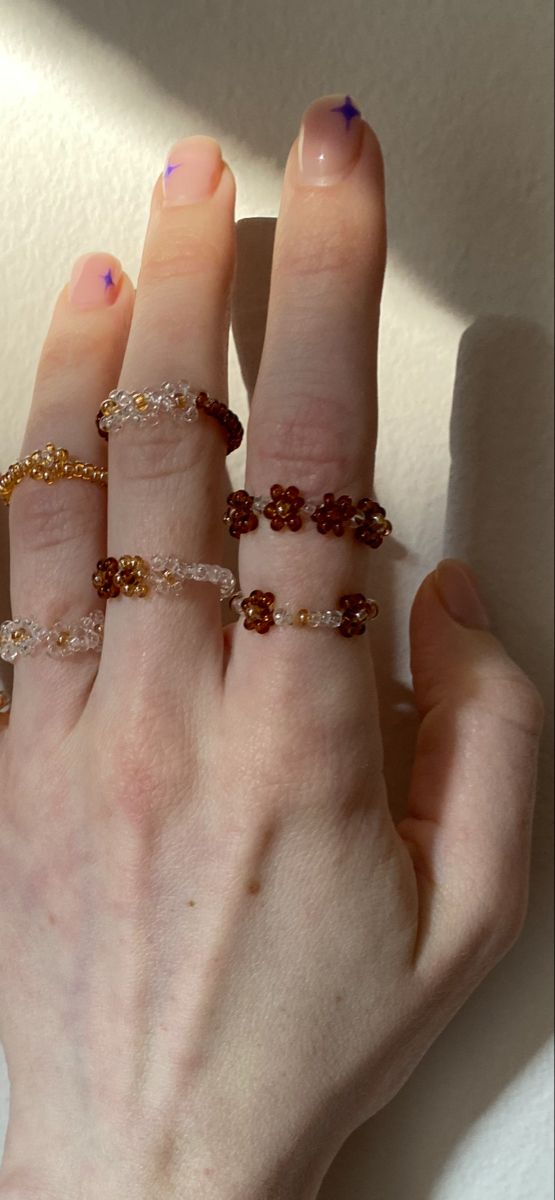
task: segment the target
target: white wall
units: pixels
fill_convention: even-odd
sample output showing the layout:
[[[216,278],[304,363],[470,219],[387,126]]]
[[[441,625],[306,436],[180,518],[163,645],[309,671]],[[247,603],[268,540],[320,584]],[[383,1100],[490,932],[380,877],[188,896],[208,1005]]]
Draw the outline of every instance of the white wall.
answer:
[[[391,250],[383,313],[379,489],[395,521],[396,541],[380,561],[376,590],[383,604],[380,656],[388,766],[393,797],[403,794],[415,729],[407,691],[406,625],[410,600],[420,578],[444,552],[465,555],[478,569],[499,629],[513,653],[549,695],[550,328],[550,7],[547,0],[256,0],[43,0],[1,0],[0,109],[2,114],[1,339],[0,463],[11,461],[18,451],[36,363],[55,293],[65,281],[74,257],[90,249],[109,249],[136,275],[151,189],[169,144],[184,133],[205,132],[220,138],[239,179],[239,218],[273,215],[277,211],[281,167],[304,105],[320,93],[345,90],[356,96],[383,140],[388,169]],[[529,923],[520,942],[446,1031],[400,1096],[345,1147],[322,1193],[329,1200],[550,1200],[550,751],[546,740],[541,771]],[[267,227],[241,226],[241,284],[251,286],[252,246],[267,246]],[[233,354],[231,395],[235,406],[245,405],[246,387]],[[6,566],[2,573],[2,616],[7,611]],[[5,522],[0,525],[0,554],[6,543]]]

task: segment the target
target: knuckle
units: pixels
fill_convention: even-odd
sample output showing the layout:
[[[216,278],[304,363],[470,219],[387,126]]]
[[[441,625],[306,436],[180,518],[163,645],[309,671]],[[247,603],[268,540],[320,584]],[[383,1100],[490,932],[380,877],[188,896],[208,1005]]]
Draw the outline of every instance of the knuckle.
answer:
[[[352,446],[353,439],[338,428],[337,409],[336,401],[304,394],[295,397],[296,404],[286,411],[277,407],[273,416],[271,403],[266,405],[266,412],[260,415],[253,414],[252,423],[249,428],[249,448],[260,462],[279,470],[290,469],[293,477],[305,468],[313,468],[328,480],[333,475],[341,486],[354,474]]]
[[[483,687],[480,705],[488,715],[517,730],[529,734],[535,738],[539,737],[544,723],[544,704],[541,695],[532,680],[516,665],[510,673],[487,679]]]
[[[200,237],[189,230],[178,230],[172,232],[171,238],[164,238],[154,244],[142,262],[137,289],[149,290],[176,278],[185,277],[225,275],[229,268],[229,255],[223,245],[206,237]]]
[[[360,242],[356,228],[348,224],[344,217],[336,212],[334,221],[326,217],[324,237],[321,222],[303,223],[302,231],[298,237],[289,237],[276,247],[276,273],[278,277],[324,277],[353,271],[353,266],[360,262]]]
[[[171,423],[163,423],[148,430],[148,438],[144,436],[144,430],[130,430],[128,435],[113,454],[113,472],[117,475],[118,481],[124,484],[141,485],[164,480],[183,479],[184,475],[195,470],[200,462],[205,464],[210,445],[215,446],[216,438],[199,437],[198,432],[189,429],[183,433],[177,432]]]
[[[10,520],[12,536],[21,540],[27,553],[34,553],[75,542],[81,541],[90,535],[91,523],[91,504],[101,502],[99,490],[80,480],[62,480],[50,485],[39,481],[25,481],[16,491],[11,502],[11,516]],[[96,496],[96,502],[92,496],[92,491]]]
[[[83,363],[93,363],[109,361],[114,348],[119,344],[121,336],[118,328],[102,326],[96,322],[92,322],[86,329],[81,323],[78,327],[65,324],[50,332],[42,349],[37,372],[37,386],[41,387],[51,379],[59,381],[60,377],[77,375],[82,380]],[[56,404],[65,412],[68,405]]]

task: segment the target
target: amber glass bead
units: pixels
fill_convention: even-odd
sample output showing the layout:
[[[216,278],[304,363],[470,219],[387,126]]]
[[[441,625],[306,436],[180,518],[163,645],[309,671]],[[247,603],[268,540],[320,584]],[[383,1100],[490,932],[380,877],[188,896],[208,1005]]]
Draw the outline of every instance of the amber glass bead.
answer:
[[[346,527],[353,517],[356,510],[350,497],[344,494],[335,499],[334,493],[326,493],[322,501],[317,507],[311,518],[315,523],[319,533],[324,534],[331,532],[338,537],[343,536]]]
[[[256,589],[251,592],[249,596],[244,598],[241,604],[241,608],[245,615],[244,626],[247,630],[252,630],[265,635],[274,623],[273,611],[275,602],[275,595],[270,592],[266,592]]]
[[[149,590],[149,567],[145,560],[139,556],[124,555],[120,557],[117,571],[114,577],[114,581],[124,595],[134,597],[143,597],[147,595]]]
[[[96,570],[92,577],[93,585],[101,598],[116,598],[120,593],[121,588],[116,582],[115,577],[118,570],[118,560],[114,557],[109,557],[98,561]]]
[[[220,401],[209,397],[206,392],[199,392],[196,399],[196,408],[212,417],[221,425],[226,437],[228,454],[240,446],[243,435],[243,427],[238,417]]]
[[[227,525],[231,536],[238,539],[243,534],[250,532],[257,528],[259,522],[256,514],[253,510],[253,498],[245,489],[240,489],[231,493],[227,499],[227,510],[223,520]]]
[[[271,488],[270,493],[271,499],[264,509],[264,515],[270,522],[271,528],[276,531],[280,531],[286,528],[292,531],[297,531],[301,529],[303,522],[301,510],[305,502],[305,498],[296,486],[283,487],[279,484],[274,484]]]
[[[373,601],[368,601],[362,593],[342,595],[337,606],[343,614],[339,632],[342,636],[349,638],[365,633],[367,622],[378,615],[378,605]]]
[[[358,503],[356,507],[357,514],[362,514],[363,520],[358,523],[355,532],[355,539],[360,542],[372,548],[379,548],[384,540],[392,531],[392,524],[386,517],[385,509],[375,501],[368,498],[363,498]]]

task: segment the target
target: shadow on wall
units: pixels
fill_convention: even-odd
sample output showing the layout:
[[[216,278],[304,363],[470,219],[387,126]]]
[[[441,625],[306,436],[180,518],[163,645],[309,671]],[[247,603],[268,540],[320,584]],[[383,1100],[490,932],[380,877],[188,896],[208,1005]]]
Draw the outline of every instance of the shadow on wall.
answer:
[[[551,697],[551,644],[535,615],[551,611],[551,514],[545,512],[545,496],[550,492],[552,412],[552,348],[536,325],[491,316],[476,321],[461,339],[452,416],[452,462],[445,536],[445,554],[466,558],[477,568],[487,599],[488,587],[503,581],[504,602],[493,616],[494,626],[512,655],[538,683],[545,697]],[[534,838],[529,919],[518,945],[485,981],[429,1052],[399,1096],[352,1137],[330,1170],[320,1200],[368,1200],[368,1163],[372,1164],[373,1185],[382,1200],[431,1200],[449,1157],[467,1131],[534,1056],[551,1034],[552,883],[551,866],[552,824],[552,722],[548,713],[541,762]]]
[[[406,265],[459,312],[492,311],[514,311],[514,281],[519,280],[521,310],[540,316],[550,289],[542,258],[548,251],[550,225],[540,164],[550,162],[550,7],[545,0],[529,0],[525,6],[505,0],[424,0],[302,0],[283,0],[278,5],[258,0],[189,0],[163,6],[125,0],[54,0],[55,7],[139,64],[142,78],[201,116],[200,132],[229,134],[281,169],[305,105],[322,93],[350,91],[382,139],[387,165],[391,245]],[[532,86],[531,71],[538,80],[545,76],[545,88]]]

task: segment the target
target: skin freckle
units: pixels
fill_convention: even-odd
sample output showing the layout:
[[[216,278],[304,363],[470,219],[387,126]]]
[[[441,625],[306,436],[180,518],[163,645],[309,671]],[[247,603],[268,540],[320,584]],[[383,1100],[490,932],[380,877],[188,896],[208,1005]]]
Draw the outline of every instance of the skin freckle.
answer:
[[[196,905],[196,901],[192,900],[189,900],[188,902],[188,906],[190,907],[194,907]]]
[[[261,889],[261,882],[255,879],[250,881],[247,889],[249,894],[254,895],[259,893]]]

